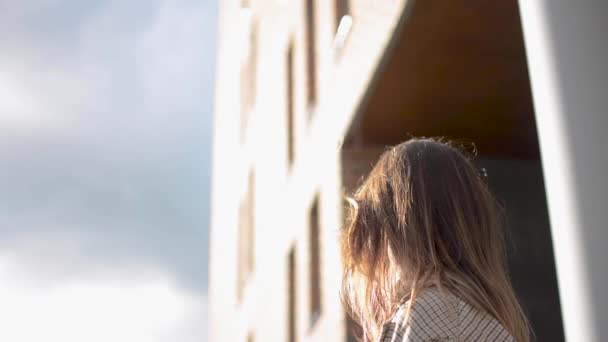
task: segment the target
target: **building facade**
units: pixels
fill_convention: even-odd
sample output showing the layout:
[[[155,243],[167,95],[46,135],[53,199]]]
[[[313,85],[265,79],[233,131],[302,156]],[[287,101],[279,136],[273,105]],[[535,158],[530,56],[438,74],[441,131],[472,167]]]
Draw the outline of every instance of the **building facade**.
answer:
[[[237,1],[220,1],[220,34],[218,50],[214,145],[210,272],[210,337],[212,341],[346,341],[345,316],[339,298],[341,275],[337,239],[342,219],[341,144],[401,17],[406,2],[399,0],[382,2],[370,1],[281,1],[271,0],[242,2]]]
[[[212,174],[209,295],[210,341],[349,341],[349,324],[340,301],[341,267],[337,240],[344,221],[344,197],[354,190],[384,148],[416,136],[444,136],[461,140],[465,149],[474,142],[480,168],[487,169],[490,185],[505,205],[514,247],[510,256],[511,276],[539,341],[564,341],[562,314],[567,312],[559,298],[556,269],[570,269],[554,262],[568,258],[552,247],[571,243],[556,238],[581,224],[563,227],[558,219],[565,203],[546,197],[545,178],[555,181],[560,175],[545,166],[559,164],[570,151],[565,148],[555,152],[547,141],[570,141],[568,136],[550,135],[547,116],[537,116],[534,112],[547,109],[548,98],[539,83],[541,67],[529,69],[525,45],[536,40],[537,16],[529,14],[538,9],[528,3],[523,14],[517,1],[475,1],[459,2],[399,0],[220,0]],[[565,302],[578,312],[601,312],[604,307],[583,306],[579,303]],[[588,336],[600,336],[602,326],[587,325]],[[544,55],[530,62],[542,66]],[[606,124],[599,115],[589,122]],[[594,278],[595,288],[607,280]],[[606,198],[605,192],[596,191],[594,196]],[[601,259],[596,252],[589,265]],[[561,271],[560,284],[569,275]],[[573,183],[576,175],[566,174]],[[573,282],[566,282],[572,292]]]

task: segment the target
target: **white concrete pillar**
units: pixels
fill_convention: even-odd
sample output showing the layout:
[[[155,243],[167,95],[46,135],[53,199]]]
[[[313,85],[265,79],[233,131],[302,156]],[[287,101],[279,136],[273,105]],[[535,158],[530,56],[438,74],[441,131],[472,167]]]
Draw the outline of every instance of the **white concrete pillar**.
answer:
[[[552,231],[564,326],[567,342],[608,341],[608,142],[606,133],[608,122],[608,2],[601,0],[519,0],[535,108]]]

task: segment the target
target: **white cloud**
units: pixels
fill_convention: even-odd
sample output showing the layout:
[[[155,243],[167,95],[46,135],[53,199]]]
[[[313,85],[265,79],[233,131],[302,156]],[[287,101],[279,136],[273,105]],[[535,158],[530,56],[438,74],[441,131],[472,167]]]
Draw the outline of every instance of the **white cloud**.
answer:
[[[0,132],[21,131],[23,136],[38,134],[64,134],[66,130],[84,140],[93,141],[102,136],[106,145],[113,136],[130,136],[145,145],[157,138],[178,137],[187,129],[193,129],[186,124],[193,116],[210,117],[210,113],[200,113],[210,109],[214,59],[215,7],[207,0],[169,0],[129,1],[113,0],[90,4],[89,8],[72,0],[16,2],[0,15],[0,117]],[[38,31],[31,27],[41,27]]]
[[[67,126],[83,108],[84,104],[92,100],[91,92],[85,92],[88,85],[83,78],[73,74],[74,70],[68,71],[47,64],[38,57],[32,56],[32,51],[17,49],[0,55],[0,131],[19,130],[26,134],[38,134],[45,131],[54,132],[55,129]]]
[[[200,320],[199,329],[190,329],[192,339],[205,340],[206,330],[203,323],[206,318],[206,299],[184,294],[166,279],[158,275],[139,277],[133,280],[123,276],[119,279],[111,278],[90,280],[84,279],[74,280],[49,289],[25,286],[21,278],[8,271],[7,260],[0,260],[0,322],[3,322],[0,337],[0,341],[23,342],[37,342],[41,341],[58,342],[108,342],[152,342],[177,341],[173,337],[183,335],[183,322]]]

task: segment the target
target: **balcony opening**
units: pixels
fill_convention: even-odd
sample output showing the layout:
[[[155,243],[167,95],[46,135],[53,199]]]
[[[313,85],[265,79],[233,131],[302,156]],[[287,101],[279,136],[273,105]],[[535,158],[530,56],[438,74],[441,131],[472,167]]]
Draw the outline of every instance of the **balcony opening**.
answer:
[[[347,194],[353,192],[386,146],[400,143],[414,136],[439,136],[474,143],[478,154],[477,163],[487,170],[490,186],[506,207],[511,238],[516,250],[511,250],[509,262],[512,281],[539,341],[564,341],[553,251],[528,70],[517,1],[475,1],[445,2],[423,1],[414,2],[404,15],[385,55],[346,135],[342,153],[342,185]]]

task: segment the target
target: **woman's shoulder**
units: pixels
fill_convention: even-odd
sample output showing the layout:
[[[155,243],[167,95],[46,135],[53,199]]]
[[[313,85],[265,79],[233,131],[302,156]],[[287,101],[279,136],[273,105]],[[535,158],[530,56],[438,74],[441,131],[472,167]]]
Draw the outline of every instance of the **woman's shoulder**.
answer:
[[[422,291],[417,295],[412,306],[410,300],[400,305],[394,316],[384,327],[380,342],[423,341],[457,341],[458,331],[458,299],[454,296],[446,292],[441,291],[435,288],[430,288]]]
[[[398,310],[389,322],[384,326],[380,342],[405,342],[414,341],[418,342],[439,341],[467,341],[471,340],[492,341],[514,341],[499,322],[490,316],[480,311],[446,291],[442,291],[436,288],[428,288],[418,294],[413,305],[408,301],[399,306]]]

